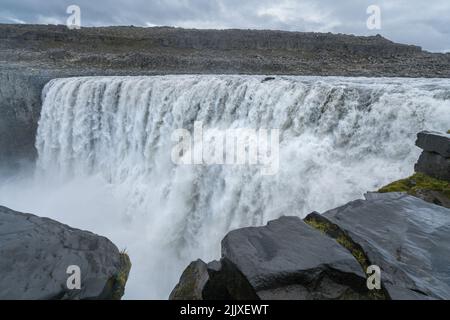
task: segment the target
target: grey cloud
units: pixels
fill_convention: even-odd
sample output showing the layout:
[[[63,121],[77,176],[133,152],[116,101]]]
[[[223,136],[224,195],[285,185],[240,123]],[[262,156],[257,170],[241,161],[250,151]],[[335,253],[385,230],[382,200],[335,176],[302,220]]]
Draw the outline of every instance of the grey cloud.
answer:
[[[68,5],[75,4],[80,6],[82,13],[82,26],[119,25],[132,25],[141,26],[166,25],[193,28],[231,28],[276,29],[295,31],[310,31],[350,33],[360,35],[367,35],[379,33],[393,41],[419,45],[430,51],[444,51],[450,49],[450,1],[446,0],[425,1],[421,0],[380,0],[376,1],[368,0],[357,1],[345,0],[215,0],[131,0],[124,1],[108,0],[2,0],[0,11],[0,23],[64,23],[67,18],[66,9]],[[381,7],[382,30],[368,30],[366,26],[367,15],[366,10],[371,3]]]

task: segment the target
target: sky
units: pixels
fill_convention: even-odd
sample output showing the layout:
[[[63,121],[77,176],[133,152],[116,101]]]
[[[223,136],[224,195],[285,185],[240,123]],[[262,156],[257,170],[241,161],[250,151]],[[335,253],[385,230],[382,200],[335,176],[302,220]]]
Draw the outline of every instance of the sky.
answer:
[[[269,29],[293,31],[308,31],[341,33],[361,35],[372,35],[379,34],[396,42],[418,45],[426,50],[436,52],[450,52],[450,0],[285,0],[108,0],[0,0],[0,23],[65,24],[69,16],[66,12],[68,5],[76,5],[80,7],[81,15],[81,26],[131,25],[138,26],[172,26],[188,28],[213,29],[239,28],[244,29]],[[367,13],[367,8],[374,4],[380,8],[380,29],[369,29],[366,22],[373,12]]]

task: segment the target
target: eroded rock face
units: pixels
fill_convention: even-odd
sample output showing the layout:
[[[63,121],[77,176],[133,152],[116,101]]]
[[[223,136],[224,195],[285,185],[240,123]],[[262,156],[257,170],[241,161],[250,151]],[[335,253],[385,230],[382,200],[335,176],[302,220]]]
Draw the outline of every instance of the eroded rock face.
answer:
[[[359,263],[348,251],[332,239],[309,226],[297,217],[283,217],[277,220],[269,222],[267,226],[238,229],[229,233],[222,241],[222,258],[220,262],[214,262],[207,265],[196,262],[188,267],[174,291],[179,292],[183,291],[182,287],[195,289],[181,298],[189,299],[198,290],[198,286],[191,284],[202,283],[207,274],[209,280],[203,285],[202,298],[207,299],[223,298],[232,299],[369,299],[370,295],[367,288],[365,275]],[[195,275],[194,279],[187,281],[186,276],[190,273]],[[190,272],[195,269],[201,272]]]
[[[120,299],[124,292],[124,288],[131,265],[127,256],[120,253],[116,246],[106,238],[84,231],[72,228],[50,219],[13,211],[5,207],[0,207],[0,299]],[[77,265],[81,271],[81,289],[70,290],[67,286],[67,279],[71,274],[66,273],[70,265]]]
[[[5,72],[0,70],[0,150],[0,165],[12,165],[18,159],[22,159],[33,160],[35,156],[34,139],[40,114],[42,89],[45,83],[51,79],[41,75],[22,74],[18,71],[14,72]]]
[[[435,178],[442,180],[450,181],[450,158],[443,158],[440,154],[429,152],[424,151],[420,156],[417,163],[415,165],[415,171],[423,173]]]
[[[371,264],[378,265],[381,269],[381,278],[384,286],[392,299],[450,299],[450,210],[424,201],[418,198],[401,193],[373,193],[366,195],[367,200],[357,200],[335,209],[325,212],[322,216],[340,227],[355,242],[361,246]]]
[[[445,158],[450,158],[450,134],[443,133],[431,131],[423,131],[417,134],[417,138],[416,145],[425,151],[430,152],[436,153],[440,155]]]
[[[423,173],[435,178],[442,180],[450,181],[450,134],[427,131],[418,132],[416,145],[424,150],[420,156],[418,161],[415,166],[415,171]]]

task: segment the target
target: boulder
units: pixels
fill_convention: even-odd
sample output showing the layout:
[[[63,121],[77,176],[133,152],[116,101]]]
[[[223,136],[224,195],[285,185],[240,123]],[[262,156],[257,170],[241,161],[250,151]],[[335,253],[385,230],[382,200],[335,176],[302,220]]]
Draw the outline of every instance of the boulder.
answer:
[[[270,222],[265,227],[250,227],[232,231],[222,240],[222,258],[220,262],[214,262],[207,264],[196,262],[191,264],[183,274],[179,283],[170,298],[180,297],[179,293],[185,291],[181,298],[188,299],[194,296],[198,297],[198,283],[202,288],[202,299],[345,299],[369,299],[374,297],[367,288],[365,275],[360,265],[350,252],[341,246],[337,242],[311,227],[296,217],[283,217]],[[207,276],[208,280],[203,282]]]
[[[176,286],[171,293],[169,297],[170,300],[203,300],[203,292],[205,285],[209,279],[207,268],[207,264],[198,258],[198,260],[191,262],[188,267],[184,271],[179,282]]]
[[[436,153],[440,155],[445,158],[450,158],[450,134],[443,133],[431,131],[421,131],[417,136],[416,145],[424,151]]]
[[[450,299],[450,210],[424,201],[418,198],[402,193],[371,193],[366,195],[366,200],[357,200],[335,209],[326,212],[321,216],[336,225],[356,243],[361,247],[370,264],[378,265],[381,269],[381,277],[383,285],[392,299]]]
[[[121,299],[131,265],[128,255],[119,252],[116,246],[106,238],[94,234],[90,232],[76,229],[47,218],[41,218],[31,214],[16,212],[0,205],[0,299]],[[68,278],[75,274],[71,266],[78,266],[80,271],[81,285],[80,289],[70,289],[67,284],[73,282]]]
[[[431,152],[423,151],[419,158],[417,163],[415,165],[415,171],[423,173],[440,180],[450,181],[450,158],[445,158],[439,154]]]

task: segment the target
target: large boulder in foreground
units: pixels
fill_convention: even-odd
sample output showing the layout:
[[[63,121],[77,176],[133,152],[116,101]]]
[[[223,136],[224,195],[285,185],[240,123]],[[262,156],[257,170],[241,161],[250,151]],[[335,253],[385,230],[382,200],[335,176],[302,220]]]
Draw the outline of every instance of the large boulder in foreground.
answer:
[[[323,214],[313,213],[305,217],[305,222],[295,217],[285,217],[269,222],[267,226],[238,229],[229,233],[222,241],[222,259],[207,264],[200,260],[192,263],[184,272],[180,282],[171,294],[170,299],[379,299],[412,300],[450,299],[450,210],[404,193],[372,193],[366,195],[366,200],[357,200]],[[365,270],[374,265],[381,269],[381,288],[368,291]]]
[[[352,254],[334,240],[308,225],[296,217],[283,217],[262,227],[252,227],[240,229],[231,232],[222,240],[222,258],[220,262],[205,263],[201,261],[194,262],[184,272],[179,283],[171,295],[171,299],[192,299],[193,297],[205,299],[343,299],[369,299],[375,296],[367,289],[366,278],[361,266]]]
[[[0,205],[0,299],[120,299],[124,292],[125,285],[131,265],[127,255],[120,253],[116,246],[108,239],[89,232],[76,229],[47,218],[41,218],[34,215],[16,212]],[[73,271],[67,273],[67,268],[72,265],[79,266],[81,273],[81,289],[68,289],[67,282]]]
[[[370,263],[377,265],[381,268],[381,277],[383,285],[392,299],[450,299],[450,210],[446,208],[426,202],[418,198],[402,193],[372,193],[366,195],[367,200],[357,200],[340,207],[324,213],[322,217],[337,226],[361,247]]]

